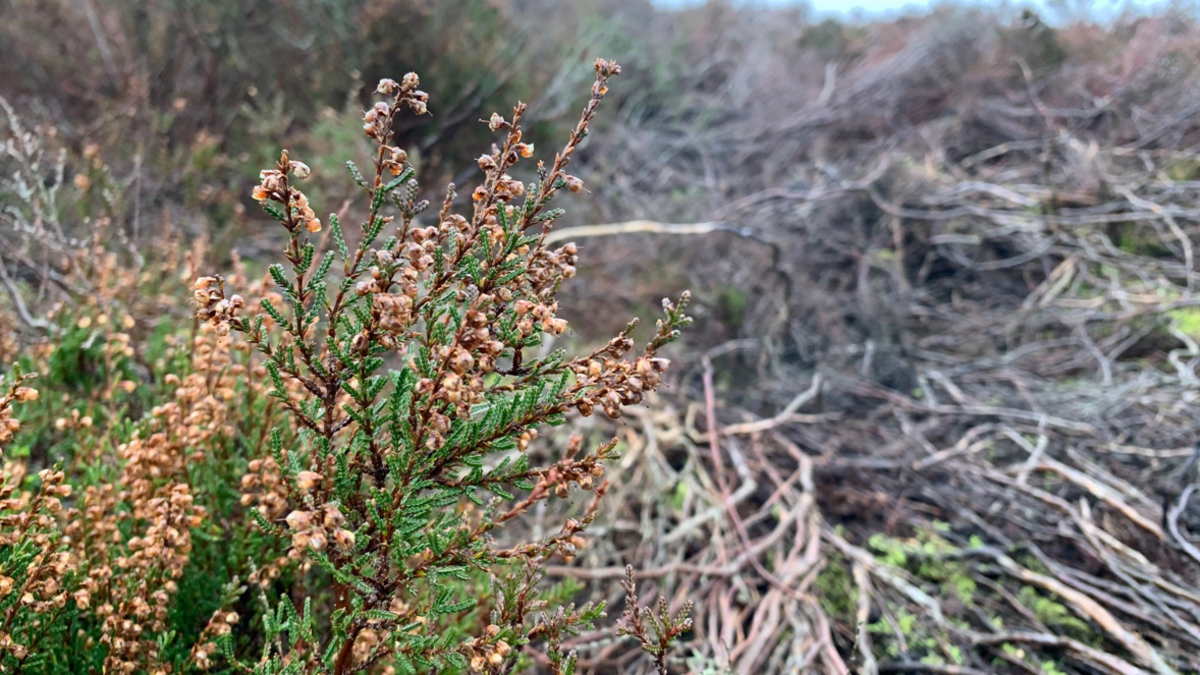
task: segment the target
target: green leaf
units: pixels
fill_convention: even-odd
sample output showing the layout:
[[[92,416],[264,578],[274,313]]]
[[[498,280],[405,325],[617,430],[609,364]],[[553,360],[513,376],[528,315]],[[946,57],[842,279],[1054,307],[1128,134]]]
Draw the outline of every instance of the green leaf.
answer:
[[[338,250],[339,254],[344,261],[349,260],[349,250],[340,225],[340,221],[335,214],[331,214],[329,218],[330,222],[331,232]]]
[[[286,279],[285,271],[282,265],[278,264],[273,264],[268,269],[271,276],[276,285],[285,291],[285,293],[291,294],[292,292],[290,283]]]
[[[369,189],[367,182],[353,161],[347,161],[346,166],[352,177],[359,186],[365,189]]]
[[[411,167],[407,167],[396,177],[384,186],[383,194],[387,194],[406,183],[415,175],[415,171]]]
[[[272,202],[265,201],[261,203],[263,209],[276,220],[285,225],[289,220],[286,214]]]

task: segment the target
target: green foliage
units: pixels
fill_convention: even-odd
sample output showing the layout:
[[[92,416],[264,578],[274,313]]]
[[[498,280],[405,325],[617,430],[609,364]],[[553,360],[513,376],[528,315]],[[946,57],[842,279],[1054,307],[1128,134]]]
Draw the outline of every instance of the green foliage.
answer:
[[[944,523],[934,522],[930,530],[918,532],[915,540],[905,541],[896,539],[877,533],[870,538],[869,546],[879,553],[879,561],[891,566],[909,570],[922,579],[937,584],[945,591],[952,592],[963,604],[972,604],[976,590],[976,583],[971,577],[968,563],[950,556],[957,553],[959,549],[938,534],[948,526]]]
[[[1054,626],[1084,635],[1091,633],[1087,624],[1079,618],[1063,603],[1042,594],[1036,589],[1030,586],[1022,586],[1018,594],[1018,599],[1026,606],[1033,610],[1039,621],[1050,626]]]
[[[844,558],[839,554],[831,553],[828,561],[818,574],[815,585],[817,598],[826,614],[849,625],[853,625],[856,608],[858,590],[854,583]]]
[[[863,41],[866,36],[862,27],[845,24],[833,18],[828,18],[805,27],[797,43],[801,48],[814,51],[822,60],[847,60],[858,56],[863,51]]]

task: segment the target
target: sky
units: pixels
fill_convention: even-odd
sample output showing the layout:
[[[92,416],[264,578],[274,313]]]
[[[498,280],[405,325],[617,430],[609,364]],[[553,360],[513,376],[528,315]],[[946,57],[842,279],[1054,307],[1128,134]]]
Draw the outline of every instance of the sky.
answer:
[[[1083,15],[1101,22],[1118,14],[1125,10],[1144,11],[1165,5],[1163,0],[1007,0],[1003,2],[975,0],[969,4],[1000,7],[1006,5],[1014,8],[1028,6],[1034,8],[1045,21],[1053,23]],[[847,20],[879,18],[915,10],[925,10],[936,4],[946,4],[946,0],[743,0],[749,4],[776,6],[809,4],[818,18],[831,17]],[[703,4],[704,0],[657,0],[658,4],[665,7],[674,7]]]

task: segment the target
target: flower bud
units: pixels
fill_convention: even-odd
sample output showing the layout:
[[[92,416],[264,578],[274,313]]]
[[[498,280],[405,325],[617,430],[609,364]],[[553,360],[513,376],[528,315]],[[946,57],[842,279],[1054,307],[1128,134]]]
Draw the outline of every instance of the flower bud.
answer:
[[[323,520],[325,527],[332,528],[340,527],[345,520],[344,516],[336,506],[332,505],[327,505],[325,508]]]
[[[311,535],[307,546],[314,551],[319,552],[324,550],[327,545],[327,538],[322,532],[316,532]]]
[[[295,510],[289,513],[285,520],[288,526],[293,530],[299,531],[308,529],[312,524],[312,512]]]
[[[346,550],[350,550],[354,547],[356,539],[354,533],[344,529],[337,529],[334,534],[335,542],[340,549]]]
[[[297,488],[304,492],[309,492],[319,485],[323,480],[323,476],[318,473],[310,471],[300,471],[297,476]]]

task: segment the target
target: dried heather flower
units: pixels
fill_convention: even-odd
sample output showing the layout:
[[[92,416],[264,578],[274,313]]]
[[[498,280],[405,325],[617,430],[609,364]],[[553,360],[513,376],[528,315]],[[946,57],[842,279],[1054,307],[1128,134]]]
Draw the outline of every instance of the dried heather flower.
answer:
[[[353,532],[345,529],[338,529],[334,534],[335,542],[339,548],[346,550],[350,550],[354,548],[356,538]]]
[[[323,480],[323,476],[318,473],[310,471],[302,471],[298,473],[296,482],[297,488],[303,492],[309,492],[319,486]]]
[[[20,423],[13,415],[12,404],[36,401],[38,397],[38,391],[22,384],[36,375],[23,374],[18,368],[13,382],[6,390],[0,389],[0,429],[0,443],[11,440],[16,431],[20,430]],[[1,384],[4,378],[0,377]]]
[[[313,521],[312,513],[305,511],[292,511],[286,518],[286,522],[289,528],[295,531],[305,531],[311,528]]]
[[[310,176],[311,171],[308,165],[302,162],[292,160],[289,162],[288,166],[297,177],[301,179],[306,179]]]

